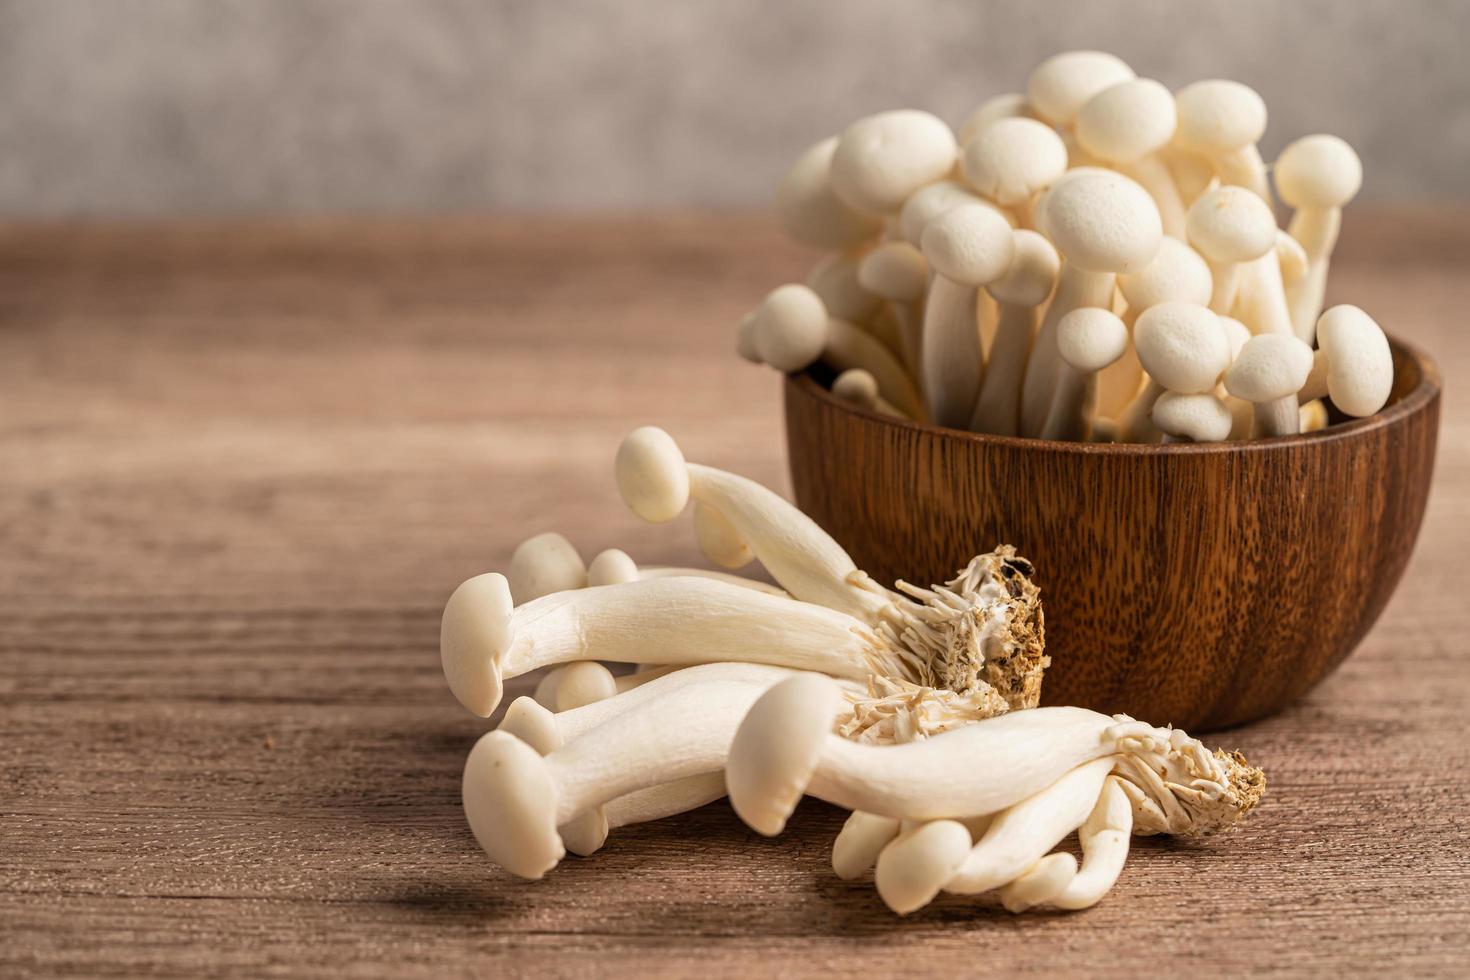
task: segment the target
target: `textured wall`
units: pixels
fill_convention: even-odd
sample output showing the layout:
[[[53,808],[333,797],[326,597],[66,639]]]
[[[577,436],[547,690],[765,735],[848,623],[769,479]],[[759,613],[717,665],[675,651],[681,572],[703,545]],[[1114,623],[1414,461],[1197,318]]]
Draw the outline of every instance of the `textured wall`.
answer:
[[[1365,199],[1470,199],[1470,73],[1461,44],[1470,33],[1470,2],[1398,0],[1094,0],[1090,2],[821,0],[817,2],[712,2],[708,0],[486,0],[0,0],[0,215],[480,208],[601,208],[762,204],[789,160],[807,143],[870,111],[910,105],[933,110],[957,124],[980,97],[1021,86],[1029,68],[1050,52],[1080,46],[1108,48],[1171,86],[1212,75],[1237,78],[1261,90],[1272,110],[1267,155],[1295,134],[1329,130],[1350,139],[1366,159]]]

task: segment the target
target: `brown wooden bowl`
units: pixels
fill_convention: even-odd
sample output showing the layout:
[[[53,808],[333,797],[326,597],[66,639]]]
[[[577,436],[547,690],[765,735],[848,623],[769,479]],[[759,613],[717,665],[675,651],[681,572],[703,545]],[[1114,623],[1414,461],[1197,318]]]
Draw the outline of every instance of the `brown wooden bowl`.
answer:
[[[987,436],[904,421],[858,409],[837,398],[810,376],[790,376],[784,386],[787,438],[796,502],[880,581],[943,582],[974,555],[1008,542],[1034,563],[1045,609],[1047,649],[1052,659],[1042,699],[1203,730],[1238,724],[1281,709],[1319,682],[1353,650],[1378,617],[1400,579],[1420,528],[1435,458],[1441,382],[1433,362],[1409,346],[1393,340],[1394,391],[1381,413],[1305,435],[1218,444],[1082,444]]]

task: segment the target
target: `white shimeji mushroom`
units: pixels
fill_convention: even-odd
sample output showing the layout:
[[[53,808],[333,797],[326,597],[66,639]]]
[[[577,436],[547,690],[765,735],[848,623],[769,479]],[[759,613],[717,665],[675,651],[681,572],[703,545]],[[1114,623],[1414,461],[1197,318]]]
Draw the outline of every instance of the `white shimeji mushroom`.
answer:
[[[942,214],[957,207],[968,205],[981,206],[993,206],[982,197],[955,180],[944,180],[923,187],[910,196],[905,202],[899,215],[898,226],[899,238],[917,248],[921,245],[923,233],[929,223]],[[997,213],[1010,224],[1015,225],[1015,217],[1004,210],[997,209]]]
[[[873,373],[886,399],[914,417],[924,416],[923,402],[907,372],[896,356],[881,342],[855,325],[830,316],[821,300],[809,286],[788,283],[772,291],[756,310],[753,328],[756,348],[764,362],[785,373],[801,372],[820,359],[838,370],[860,367]]]
[[[1045,423],[1053,395],[1059,359],[1055,339],[1056,326],[1066,314],[1081,307],[1111,308],[1117,275],[1139,271],[1152,261],[1163,237],[1158,211],[1148,193],[1131,179],[1107,170],[1074,171],[1048,189],[1037,206],[1038,229],[1052,241],[1063,260],[1057,289],[1038,332],[1024,378],[1021,408],[1021,435],[1035,436]]]
[[[880,395],[876,381],[869,373],[860,369],[852,369],[842,373],[832,382],[832,393],[847,402],[877,413],[901,418],[906,417]]]
[[[524,699],[527,718],[481,737],[470,754],[464,770],[463,797],[467,817],[478,842],[495,863],[522,877],[539,878],[558,863],[570,843],[557,828],[567,830],[578,852],[588,853],[600,847],[608,828],[601,806],[627,794],[722,769],[734,733],[747,711],[767,687],[790,675],[790,671],[741,665],[740,675],[690,679],[668,674],[624,696],[639,699],[634,706],[616,706],[617,698],[587,706],[610,708],[610,718],[570,737],[561,730],[569,722]],[[731,664],[714,664],[728,675]]]
[[[1067,150],[1060,137],[1047,125],[1032,119],[1017,117],[995,121],[978,132],[964,145],[961,165],[965,180],[983,196],[1015,213],[1023,225],[1031,225],[1031,205],[1036,196],[1067,170]]]
[[[968,144],[981,129],[998,120],[1014,118],[1038,118],[1030,106],[1025,95],[1020,93],[1006,93],[986,99],[968,115],[958,131],[958,143],[962,147]]]
[[[1126,350],[1129,338],[1128,331],[1122,320],[1109,310],[1084,307],[1069,312],[1057,325],[1056,342],[1060,363],[1054,396],[1047,419],[1040,433],[1042,439],[1087,440],[1090,430],[1090,414],[1096,391],[1097,373],[1119,359]]]
[[[517,602],[526,602],[554,592],[586,587],[588,573],[587,568],[574,546],[563,536],[555,532],[546,532],[523,541],[515,550],[505,574],[511,593]]]
[[[1167,302],[1145,309],[1135,324],[1133,334],[1135,349],[1148,378],[1145,388],[1125,411],[1120,423],[1122,437],[1130,441],[1139,441],[1152,436],[1155,431],[1149,418],[1156,401],[1166,390],[1191,395],[1211,391],[1231,364],[1230,340],[1217,315],[1205,307],[1184,302]]]
[[[1077,832],[1083,855],[1080,868],[1061,891],[1047,897],[1037,894],[1013,894],[1015,901],[1007,903],[1008,910],[1015,912],[1043,903],[1065,910],[1080,910],[1096,904],[1115,884],[1126,862],[1133,826],[1133,806],[1119,777],[1110,775],[1091,813]],[[1023,885],[1034,871],[1020,877],[1011,887]]]
[[[1014,255],[1013,229],[990,206],[963,206],[946,211],[928,223],[922,237],[922,251],[934,273],[927,297],[921,341],[921,363],[924,393],[933,422],[960,429],[970,423],[984,371],[978,315],[979,288],[999,280],[1008,270]]]
[[[1310,347],[1292,334],[1264,334],[1252,337],[1243,347],[1225,375],[1225,386],[1231,395],[1252,403],[1255,408],[1254,433],[1258,436],[1275,436],[1293,434],[1299,431],[1298,394],[1305,386],[1313,365],[1313,355]]]
[[[881,218],[853,209],[834,193],[830,180],[831,161],[838,144],[838,137],[830,137],[808,148],[779,184],[776,196],[776,209],[786,233],[799,243],[820,248],[842,249],[874,237],[882,231]]]
[[[1392,353],[1385,334],[1376,322],[1358,307],[1342,303],[1324,312],[1318,320],[1316,334],[1320,347],[1315,353],[1311,372],[1298,397],[1303,402],[1309,402],[1329,395],[1335,406],[1346,415],[1360,417],[1374,414],[1382,408],[1391,394],[1394,376]]]
[[[881,851],[900,833],[902,821],[895,818],[854,811],[849,817],[833,844],[832,861],[834,872],[844,880],[852,880],[860,877],[872,869]]]
[[[840,198],[858,211],[878,215],[897,213],[908,197],[923,186],[944,179],[953,171],[958,148],[952,133],[943,121],[928,113],[916,110],[894,110],[866,117],[850,125],[841,135],[831,158],[829,176],[832,187]]]
[[[1272,252],[1276,242],[1277,227],[1271,209],[1260,197],[1241,187],[1226,185],[1206,193],[1190,207],[1186,221],[1188,241],[1209,263],[1213,281],[1213,291],[1209,305],[1217,314],[1229,315],[1236,299],[1241,267]]]
[[[1242,186],[1269,203],[1270,196],[1265,167],[1256,145],[1266,129],[1267,115],[1265,103],[1255,91],[1238,82],[1226,80],[1205,80],[1188,85],[1176,94],[1177,128],[1174,142],[1181,148],[1208,158],[1223,184]]]
[[[1005,275],[986,288],[998,304],[999,316],[986,370],[970,425],[972,431],[1007,436],[1018,435],[1021,385],[1032,344],[1038,309],[1052,294],[1059,272],[1060,260],[1055,249],[1045,237],[1033,230],[1015,231],[1013,261]]]
[[[1339,234],[1342,208],[1360,191],[1362,180],[1361,162],[1351,147],[1337,136],[1315,135],[1297,140],[1285,148],[1277,160],[1274,172],[1277,189],[1284,201],[1295,210],[1289,229],[1290,235],[1302,245],[1309,262],[1308,274],[1291,288],[1289,298],[1292,319],[1298,336],[1309,344],[1313,341],[1313,328],[1322,307],[1329,261]]]
[[[1155,426],[1165,434],[1164,442],[1212,442],[1224,440],[1230,436],[1234,422],[1230,408],[1212,392],[1188,394],[1165,391],[1155,402],[1151,412],[1151,418]]]
[[[1170,142],[1176,127],[1176,115],[1173,95],[1165,86],[1151,79],[1129,79],[1098,92],[1079,110],[1075,123],[1077,140],[1086,151],[1131,177],[1149,192],[1158,208],[1165,234],[1181,240],[1184,236],[1185,207],[1173,178],[1158,152]]]
[[[1118,290],[1127,304],[1123,319],[1130,332],[1129,348],[1121,359],[1099,375],[1097,413],[1116,420],[1139,393],[1144,373],[1131,340],[1134,325],[1143,311],[1165,302],[1175,301],[1204,306],[1208,304],[1212,291],[1212,279],[1208,265],[1196,251],[1183,241],[1172,237],[1165,237],[1152,261],[1139,272],[1118,276]]]
[[[1100,51],[1080,50],[1055,54],[1038,65],[1028,77],[1027,101],[1037,116],[1056,127],[1064,129],[1072,126],[1081,108],[1098,93],[1118,83],[1134,78],[1135,74],[1129,66],[1116,56]]]
[[[911,374],[920,377],[921,339],[924,297],[929,285],[929,265],[918,248],[905,241],[885,242],[866,254],[858,270],[858,280],[863,288],[891,303],[902,341],[903,359]]]

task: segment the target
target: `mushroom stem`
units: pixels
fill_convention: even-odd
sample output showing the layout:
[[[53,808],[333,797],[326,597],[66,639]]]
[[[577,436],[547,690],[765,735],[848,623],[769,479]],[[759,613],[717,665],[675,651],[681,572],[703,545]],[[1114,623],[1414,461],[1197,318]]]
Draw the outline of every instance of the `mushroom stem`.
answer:
[[[1002,302],[999,306],[999,318],[991,348],[989,360],[969,426],[972,431],[1003,436],[1018,436],[1021,386],[1032,344],[1036,318],[1036,309]]]
[[[1254,421],[1252,433],[1254,437],[1268,437],[1297,434],[1300,430],[1300,418],[1298,410],[1298,397],[1294,394],[1254,404]]]
[[[972,418],[984,368],[978,317],[978,287],[961,284],[936,273],[932,279],[926,303],[921,338],[921,360],[929,415],[936,424],[953,428],[964,428]]]
[[[903,412],[915,418],[927,418],[924,402],[903,364],[883,343],[866,331],[846,321],[832,318],[828,322],[827,340],[822,353],[822,359],[839,372],[858,368],[866,370],[873,375],[883,396]]]
[[[609,830],[640,823],[650,822],[699,808],[725,796],[724,772],[714,770],[639,790],[608,802],[603,808]]]
[[[1077,874],[1077,859],[1068,853],[1063,852],[1047,855],[1036,862],[1031,869],[1000,890],[1003,907],[1008,911],[1017,914],[1037,905],[1050,902],[1064,890]]]
[[[1151,416],[1154,405],[1166,390],[1151,378],[1148,378],[1143,389],[1127,407],[1119,420],[1119,437],[1124,442],[1152,442],[1158,439],[1161,433],[1153,423]]]
[[[942,883],[943,889],[952,893],[977,894],[1002,886],[1023,874],[1053,847],[1085,821],[1094,808],[1115,760],[1104,757],[1079,766],[1039,792],[999,814],[970,852],[954,876]]]
[[[1123,868],[1128,854],[1133,823],[1132,806],[1117,776],[1109,776],[1091,813],[1078,832],[1083,855],[1081,867],[1062,892],[1049,900],[1050,904],[1062,909],[1079,910],[1095,905],[1113,887]]]
[[[1275,333],[1294,334],[1292,313],[1289,307],[1278,251],[1274,248],[1265,254],[1239,267],[1237,292],[1233,306],[1235,317],[1248,326],[1253,334]]]
[[[1055,387],[1060,357],[1056,345],[1056,328],[1062,317],[1073,310],[1086,307],[1110,308],[1116,277],[1113,273],[1087,271],[1063,260],[1056,294],[1049,305],[1034,341],[1022,384],[1020,434],[1029,437],[1036,437],[1046,421]]]

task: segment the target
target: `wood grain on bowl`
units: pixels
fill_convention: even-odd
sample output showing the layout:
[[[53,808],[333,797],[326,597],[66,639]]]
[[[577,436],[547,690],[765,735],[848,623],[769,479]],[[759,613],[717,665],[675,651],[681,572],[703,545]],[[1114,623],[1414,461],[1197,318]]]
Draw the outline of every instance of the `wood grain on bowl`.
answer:
[[[1407,565],[1424,512],[1437,440],[1440,382],[1432,362],[1395,341],[1395,385],[1389,404],[1379,415],[1303,436],[1203,445],[1093,445],[983,436],[883,417],[842,403],[809,376],[792,376],[785,385],[787,439],[796,501],[881,581],[942,582],[973,555],[1008,542],[1034,562],[1046,612],[1048,650],[1054,660],[1044,688],[1044,703],[1082,705],[1193,729],[1220,728],[1272,713],[1308,691],[1349,654],[1378,617]]]

